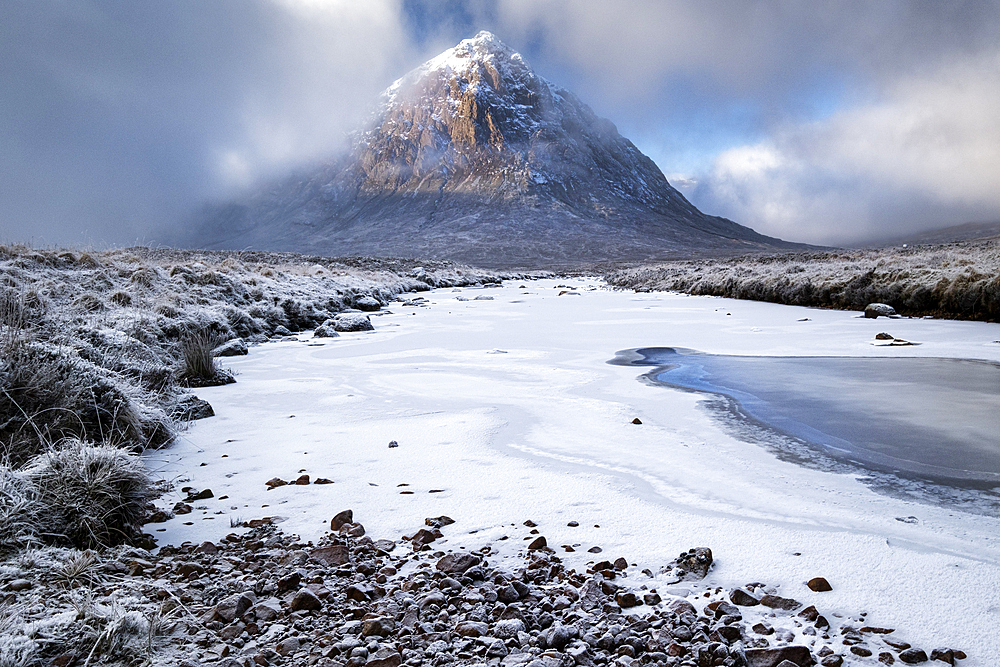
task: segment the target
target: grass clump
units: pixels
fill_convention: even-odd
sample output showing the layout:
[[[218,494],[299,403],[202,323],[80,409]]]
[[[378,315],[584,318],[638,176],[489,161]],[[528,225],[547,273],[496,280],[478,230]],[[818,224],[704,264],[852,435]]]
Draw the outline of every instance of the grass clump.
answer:
[[[121,449],[108,445],[92,445],[79,440],[66,440],[50,451],[34,458],[23,470],[23,478],[33,486],[36,503],[35,513],[38,533],[47,541],[66,544],[80,548],[98,548],[129,542],[141,535],[140,528],[148,504],[154,496],[150,480],[140,458]]]
[[[220,367],[213,352],[222,341],[218,337],[208,334],[196,333],[187,335],[181,340],[180,345],[182,364],[179,376],[180,384],[189,387],[198,387],[215,386],[233,383],[235,379],[232,374]]]

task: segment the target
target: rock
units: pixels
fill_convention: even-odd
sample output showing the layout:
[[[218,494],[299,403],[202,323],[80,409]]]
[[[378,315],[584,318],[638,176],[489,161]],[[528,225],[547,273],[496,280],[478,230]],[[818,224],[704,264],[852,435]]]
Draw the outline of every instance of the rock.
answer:
[[[883,332],[879,332],[881,333],[876,334],[875,339],[878,340],[894,340],[894,336],[890,334]]]
[[[198,492],[192,492],[185,498],[185,502],[191,503],[200,500],[208,499],[215,497],[211,489],[205,489]]]
[[[363,311],[372,312],[380,310],[382,304],[377,300],[370,296],[364,296],[354,300],[354,307]]]
[[[303,588],[296,593],[289,604],[289,608],[293,611],[308,610],[318,610],[322,608],[322,602],[316,594],[308,588]]]
[[[632,424],[641,425],[643,422],[637,417],[631,421]]]
[[[673,574],[683,580],[699,580],[704,578],[707,574],[713,562],[713,557],[711,549],[706,547],[693,548],[682,554],[673,562]]]
[[[883,664],[888,665],[893,665],[895,662],[895,658],[891,653],[887,652],[881,652],[878,657],[878,661]]]
[[[760,599],[754,596],[744,589],[738,588],[731,591],[729,598],[732,603],[739,606],[756,606],[760,604]]]
[[[280,604],[276,598],[270,598],[270,599],[260,602],[252,607],[250,611],[258,621],[265,622],[272,622],[282,615]]]
[[[339,337],[339,334],[332,324],[326,324],[324,323],[315,329],[313,335],[314,338]]]
[[[475,621],[467,620],[461,622],[456,626],[455,630],[460,636],[467,637],[482,637],[487,635],[489,631],[489,627],[486,623]]]
[[[856,655],[863,657],[868,657],[872,655],[872,651],[865,646],[857,645],[851,645],[850,648],[850,652]]]
[[[356,584],[347,587],[345,591],[347,599],[359,602],[366,602],[371,600],[371,589],[367,586],[363,584]]]
[[[292,572],[278,580],[276,585],[278,593],[284,593],[298,589],[302,579],[302,575],[298,572]]]
[[[312,549],[309,553],[311,557],[319,562],[329,566],[336,566],[345,564],[350,562],[350,552],[348,547],[344,545],[331,545]]]
[[[214,617],[226,624],[228,624],[241,617],[254,605],[256,601],[252,593],[242,592],[244,593],[236,593],[225,598],[214,607]]]
[[[952,649],[944,648],[936,648],[938,649],[933,649],[930,655],[930,660],[936,660],[944,662],[950,665],[955,665],[955,654]]]
[[[396,546],[396,542],[386,539],[381,539],[373,541],[373,547],[378,551],[387,554],[393,551]]]
[[[601,586],[601,582],[596,577],[587,580],[581,588],[579,593],[581,606],[588,611],[598,608],[604,603],[605,597]]]
[[[14,579],[7,585],[7,589],[11,591],[18,592],[31,589],[33,585],[31,581],[22,578],[20,579]]]
[[[643,595],[643,603],[650,606],[654,606],[660,603],[662,599],[658,593],[654,592],[648,592]]]
[[[613,566],[615,570],[622,571],[626,570],[628,566],[628,561],[624,558],[620,557],[614,561]]]
[[[447,516],[442,515],[438,517],[425,518],[425,525],[435,528],[441,528],[448,525],[455,524],[454,520]]]
[[[218,346],[212,350],[213,356],[220,357],[242,356],[248,354],[248,345],[240,338],[234,338]]]
[[[517,637],[518,633],[525,631],[525,623],[520,619],[514,618],[498,621],[493,628],[493,634],[502,639],[509,639]]]
[[[496,591],[498,601],[507,604],[518,601],[520,596],[517,590],[512,585],[508,584],[507,585],[497,588]]]
[[[697,615],[697,611],[691,603],[682,598],[676,598],[667,603],[667,608],[671,611],[678,615],[688,614]]]
[[[357,332],[374,330],[374,326],[370,322],[369,316],[359,313],[340,313],[331,320],[324,321],[323,325],[331,325],[335,331],[342,332]]]
[[[923,650],[916,648],[908,648],[908,649],[901,651],[898,657],[903,662],[907,664],[917,664],[929,661],[927,655]]]
[[[822,577],[815,577],[807,582],[808,587],[815,592],[824,592],[833,591],[832,587],[826,579]]]
[[[618,593],[616,596],[616,603],[623,609],[635,607],[641,605],[642,601],[631,591],[624,591]]]
[[[480,295],[476,297],[472,300],[477,301],[494,300],[494,296]]]
[[[896,315],[896,312],[892,306],[882,303],[869,303],[864,310],[864,318],[876,318],[880,316],[890,317]]]
[[[439,560],[436,566],[439,571],[448,574],[462,573],[481,562],[480,557],[467,553],[453,553],[445,556]]]
[[[338,532],[344,525],[353,523],[353,512],[351,509],[347,509],[340,512],[331,519],[330,528],[332,532]]]
[[[599,546],[594,546],[586,550],[590,553],[600,553],[604,550]]]
[[[285,337],[293,335],[291,331],[286,327],[282,325],[279,325],[274,329],[273,334],[275,336],[280,336]]]
[[[319,477],[314,482],[314,484],[321,485],[332,484],[335,483],[331,480],[327,478]]]
[[[811,622],[815,621],[819,617],[819,613],[815,606],[811,605],[798,612],[797,616]],[[864,631],[862,628],[862,632]]]
[[[382,637],[389,636],[395,628],[395,623],[393,619],[385,616],[380,616],[363,620],[362,625],[361,635],[365,637],[375,636]]]
[[[760,604],[769,608],[787,611],[792,611],[801,607],[801,603],[793,599],[774,595],[765,595],[760,598]]]
[[[287,656],[295,653],[299,650],[301,645],[299,640],[295,637],[288,637],[277,644],[274,649],[277,654],[281,656]]]
[[[210,403],[194,395],[188,395],[181,398],[170,411],[170,416],[179,421],[193,421],[208,418],[215,416],[214,411]]]
[[[808,648],[803,646],[782,646],[784,647],[747,649],[745,655],[749,667],[776,667],[785,661],[791,662],[798,667],[804,667],[813,663],[812,657]]]
[[[545,536],[539,536],[528,545],[528,550],[539,550],[547,547],[547,542]]]
[[[310,476],[307,474],[303,474],[298,477],[292,484],[297,485],[310,485]]]
[[[843,657],[836,655],[829,655],[821,658],[820,664],[823,667],[841,667],[843,664]]]
[[[400,653],[393,649],[385,648],[377,651],[373,655],[369,657],[365,663],[365,667],[399,667],[402,661]]]
[[[280,478],[275,477],[265,482],[268,490],[289,484]]]

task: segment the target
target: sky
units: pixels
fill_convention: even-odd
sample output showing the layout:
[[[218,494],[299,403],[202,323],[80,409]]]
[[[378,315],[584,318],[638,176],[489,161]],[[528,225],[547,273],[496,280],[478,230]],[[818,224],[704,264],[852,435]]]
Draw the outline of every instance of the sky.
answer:
[[[0,242],[86,247],[153,243],[207,201],[225,200],[260,182],[343,149],[349,132],[359,129],[381,89],[429,58],[485,28],[520,52],[538,74],[575,93],[655,161],[671,182],[702,210],[788,240],[831,245],[861,244],[952,224],[1000,219],[1000,2],[944,0],[658,0],[175,0],[137,3],[131,0],[4,0],[0,8]]]

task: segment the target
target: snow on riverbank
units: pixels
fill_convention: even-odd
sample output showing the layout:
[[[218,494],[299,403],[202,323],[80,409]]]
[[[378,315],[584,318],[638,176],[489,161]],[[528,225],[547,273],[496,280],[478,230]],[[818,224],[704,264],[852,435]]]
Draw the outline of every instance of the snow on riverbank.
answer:
[[[691,546],[711,546],[718,563],[706,583],[729,587],[759,581],[780,587],[778,593],[847,617],[867,611],[866,624],[899,628],[899,635],[917,646],[957,646],[971,654],[965,665],[987,665],[1000,654],[1000,637],[992,631],[1000,617],[993,593],[1000,584],[1000,520],[875,494],[855,477],[801,468],[731,436],[703,407],[704,397],[636,381],[643,369],[606,364],[618,350],[647,346],[676,346],[726,354],[962,357],[1000,361],[1000,325],[938,320],[866,320],[853,313],[665,293],[637,294],[604,290],[598,280],[575,279],[568,294],[564,279],[506,283],[504,287],[425,292],[427,308],[391,303],[386,314],[371,317],[376,331],[264,344],[226,365],[237,372],[238,384],[197,391],[214,406],[217,417],[194,423],[174,446],[146,455],[152,470],[176,482],[177,492],[160,501],[168,507],[183,497],[180,488],[211,489],[216,497],[196,502],[194,512],[148,527],[162,544],[214,540],[234,531],[229,522],[272,516],[284,517],[281,529],[315,541],[336,512],[350,507],[374,538],[410,535],[429,517],[446,514],[457,521],[445,530],[444,548],[477,548],[491,543],[503,558],[525,548],[530,518],[569,567],[581,568],[589,561],[620,556],[655,571]],[[303,473],[335,483],[266,489],[270,478],[294,479]],[[881,330],[923,345],[888,349],[870,344]],[[834,591],[814,594],[803,583],[816,575],[829,579]],[[917,524],[896,520],[915,515]]]

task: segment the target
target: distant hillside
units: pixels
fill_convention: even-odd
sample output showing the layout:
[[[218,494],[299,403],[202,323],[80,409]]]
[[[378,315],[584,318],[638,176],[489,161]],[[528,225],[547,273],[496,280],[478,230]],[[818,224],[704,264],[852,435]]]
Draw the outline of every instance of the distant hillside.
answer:
[[[877,247],[885,247],[895,245],[926,245],[943,244],[982,239],[986,239],[1000,236],[1000,221],[968,223],[930,230],[923,232],[891,239],[873,245]]]
[[[642,260],[768,251],[807,247],[768,237],[726,219],[703,214],[670,185],[658,167],[606,120],[598,117],[574,95],[536,75],[522,57],[485,31],[434,58],[395,82],[384,94],[369,124],[357,135],[349,155],[262,188],[246,198],[208,207],[183,245],[212,248],[282,250],[330,256],[359,255],[446,258],[486,267],[562,267],[603,260]]]

